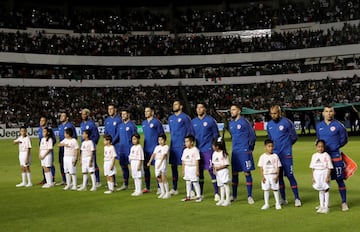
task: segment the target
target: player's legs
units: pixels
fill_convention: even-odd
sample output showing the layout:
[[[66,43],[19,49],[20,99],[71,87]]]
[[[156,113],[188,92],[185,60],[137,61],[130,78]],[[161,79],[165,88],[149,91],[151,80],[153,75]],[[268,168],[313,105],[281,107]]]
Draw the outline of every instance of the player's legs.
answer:
[[[96,150],[94,152],[94,157],[95,169],[96,183],[99,187],[101,185],[100,180],[100,171],[97,163],[97,159]]]
[[[300,197],[299,196],[297,182],[294,176],[293,169],[293,160],[291,156],[288,156],[281,160],[284,172],[284,175],[286,175],[288,179],[295,198],[295,202],[300,201]],[[300,205],[296,205],[299,206],[302,204],[300,202]]]
[[[143,164],[144,170],[145,188],[143,192],[146,193],[150,190],[150,181],[151,177],[150,166],[147,166],[148,161],[150,160],[151,154],[149,154],[146,152],[144,152],[144,160]]]
[[[51,169],[52,179],[52,183],[55,183],[55,175],[56,171],[54,163],[54,151],[51,152],[52,160],[51,168],[50,171]]]
[[[238,173],[237,171],[233,171],[232,174],[232,196],[233,200],[236,200],[237,196],[238,184],[239,182]]]
[[[169,162],[171,166],[172,174],[172,179],[173,187],[171,191],[170,190],[171,194],[175,195],[177,194],[178,184],[178,165],[181,165],[182,163],[181,158],[183,150],[183,148],[177,148],[175,149],[171,149],[170,152]]]
[[[66,181],[64,170],[64,165],[63,161],[64,153],[64,147],[60,147],[59,150],[59,164],[62,180],[62,182],[65,183]]]
[[[286,204],[286,196],[285,189],[284,174],[284,170],[281,166],[280,168],[279,175],[279,189],[281,197],[281,204]]]
[[[199,169],[199,183],[201,195],[203,195],[204,185],[204,180],[205,182],[204,175],[204,163],[203,165],[204,160],[202,159],[200,160]]]
[[[121,153],[119,159],[119,163],[122,170],[123,178],[123,184],[125,187],[127,189],[129,185],[129,174],[130,176],[129,168],[129,164],[128,157],[125,153]]]
[[[248,203],[250,204],[254,204],[254,201],[252,197],[252,190],[253,184],[251,172],[244,172],[245,177],[246,181],[247,190],[248,196]]]

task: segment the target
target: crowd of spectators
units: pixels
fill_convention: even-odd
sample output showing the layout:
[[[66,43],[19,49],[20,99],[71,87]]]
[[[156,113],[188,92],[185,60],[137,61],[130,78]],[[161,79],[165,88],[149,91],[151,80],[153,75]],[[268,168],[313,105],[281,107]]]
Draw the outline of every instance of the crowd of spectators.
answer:
[[[185,99],[187,113],[193,115],[197,101],[203,101],[209,105],[210,114],[220,120],[216,113],[217,109],[228,109],[233,102],[239,103],[246,107],[265,111],[270,105],[278,104],[284,107],[313,107],[335,102],[344,103],[359,102],[360,98],[359,77],[355,76],[349,78],[300,81],[289,81],[236,85],[188,86],[115,87],[88,88],[32,87],[0,87],[0,124],[5,123],[9,126],[18,126],[22,124],[29,126],[37,126],[40,115],[47,115],[50,119],[51,126],[57,126],[59,111],[68,111],[73,122],[78,126],[81,120],[80,113],[81,108],[90,108],[94,120],[102,126],[107,113],[107,105],[112,102],[121,109],[129,109],[133,120],[139,124],[144,118],[144,106],[149,105],[154,106],[158,118],[165,124],[171,112],[172,100],[179,98]]]
[[[337,59],[332,63],[322,63],[318,61],[316,64],[307,64],[306,59],[283,61],[237,64],[226,64],[211,66],[207,65],[172,67],[133,67],[89,66],[55,66],[12,64],[6,63],[0,64],[0,78],[22,78],[45,79],[66,79],[72,81],[93,80],[97,79],[116,80],[153,79],[171,79],[204,78],[211,81],[215,78],[222,78],[238,76],[253,76],[300,73],[318,72],[354,69],[359,69],[360,58],[349,58],[344,60]]]
[[[212,36],[196,35],[188,36],[184,35],[180,36],[161,36],[157,35],[145,36],[114,36],[106,35],[99,37],[88,35],[83,35],[79,37],[63,36],[59,36],[55,35],[48,37],[41,32],[31,35],[27,33],[0,33],[0,52],[9,52],[34,53],[64,55],[121,56],[161,56],[184,55],[203,55],[218,54],[241,53],[262,52],[282,50],[297,49],[331,46],[350,44],[358,44],[360,41],[360,25],[351,25],[345,23],[341,30],[331,29],[324,31],[305,31],[301,30],[293,32],[281,33],[274,32],[271,36],[253,37],[251,41],[243,41],[237,35],[223,37],[219,36]]]
[[[270,28],[276,25],[293,24],[311,22],[316,22],[325,23],[358,19],[360,18],[359,0],[337,0],[333,1],[325,0],[314,0],[309,2],[287,2],[277,7],[271,5],[266,3],[251,3],[244,6],[219,6],[219,9],[206,10],[193,8],[189,9],[175,8],[169,7],[157,12],[146,10],[141,8],[131,9],[124,9],[119,7],[112,10],[106,9],[86,10],[78,9],[68,10],[56,8],[45,9],[39,8],[25,8],[21,10],[12,11],[0,10],[0,27],[5,27],[19,29],[23,29],[28,27],[70,29],[76,32],[85,33],[93,32],[98,33],[125,33],[128,31],[160,31],[169,30],[177,33],[181,32],[192,33],[199,32],[249,30],[263,28]],[[151,3],[149,5],[151,9]]]

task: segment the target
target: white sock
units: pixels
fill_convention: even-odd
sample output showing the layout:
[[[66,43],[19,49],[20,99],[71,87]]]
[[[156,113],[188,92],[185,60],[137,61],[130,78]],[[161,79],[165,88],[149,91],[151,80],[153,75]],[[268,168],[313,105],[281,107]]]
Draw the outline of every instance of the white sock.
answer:
[[[264,190],[264,199],[265,205],[269,205],[269,197],[270,193],[269,195],[269,190]]]
[[[66,178],[66,186],[70,186],[71,182],[71,175],[68,173],[67,172],[65,176]]]
[[[88,179],[88,175],[87,174],[83,174],[83,182],[82,187],[85,188],[86,188]]]
[[[159,181],[159,185],[161,192],[162,196],[165,192],[165,188],[164,183],[160,182]]]
[[[221,186],[219,187],[220,189],[220,201],[222,201],[223,202],[225,198],[225,186]]]
[[[190,196],[191,190],[191,181],[188,181],[187,179],[186,184],[186,197],[190,197],[191,195]]]
[[[141,193],[142,191],[142,179],[141,178],[137,178],[135,179],[136,183],[137,187],[136,185],[137,190],[136,191],[137,193]]]
[[[279,191],[273,191],[274,196],[276,203],[276,205],[280,205],[280,200]]]
[[[96,178],[95,173],[91,173],[90,175],[92,183],[92,188],[95,188],[96,184]]]
[[[28,183],[31,184],[32,183],[31,178],[31,172],[27,172],[26,175],[27,175]]]
[[[324,197],[325,199],[324,191],[319,191],[319,196],[320,206],[321,208],[324,207],[324,200],[325,202]]]
[[[329,206],[329,191],[330,190],[324,192],[324,207],[328,208]]]
[[[167,181],[165,184],[164,182],[164,189],[166,194],[169,194],[169,186]]]
[[[200,186],[198,181],[194,182],[193,181],[193,185],[196,193],[196,197],[199,198],[201,197]]]
[[[230,202],[230,188],[229,184],[224,184],[224,186],[223,186],[225,190],[225,198],[227,202]]]
[[[110,191],[114,191],[114,182],[108,181],[108,188]]]
[[[46,182],[47,184],[52,185],[52,175],[50,171],[49,172],[45,172],[45,176]]]
[[[77,185],[77,179],[76,174],[73,174],[71,175],[72,179],[72,183],[74,189]]]
[[[22,175],[22,182],[25,186],[26,182],[26,173],[24,172],[23,171],[21,177]]]

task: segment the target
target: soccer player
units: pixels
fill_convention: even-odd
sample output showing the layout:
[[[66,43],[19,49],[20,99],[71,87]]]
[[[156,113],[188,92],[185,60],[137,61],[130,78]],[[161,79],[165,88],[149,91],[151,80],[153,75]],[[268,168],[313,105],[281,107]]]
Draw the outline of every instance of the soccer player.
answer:
[[[273,152],[279,156],[282,166],[280,169],[279,181],[281,198],[280,201],[281,204],[287,204],[285,192],[285,188],[284,175],[288,178],[294,195],[295,201],[295,207],[301,207],[301,201],[299,196],[297,182],[294,175],[293,162],[292,146],[297,141],[298,137],[293,123],[288,119],[284,117],[281,117],[281,109],[279,105],[275,105],[270,108],[270,115],[272,119],[268,122],[267,127],[268,138],[274,142],[274,148]]]
[[[72,131],[73,138],[77,139],[77,134],[76,130],[74,126],[70,121],[69,123],[69,116],[67,112],[62,112],[60,115],[60,123],[58,127],[59,133],[59,139],[60,141],[64,140],[65,136],[65,130],[69,127]],[[62,178],[62,180],[61,182],[56,184],[57,185],[63,185],[66,183],[66,179],[65,177],[63,160],[64,154],[64,147],[60,146],[62,147],[59,147],[59,158],[60,170]]]
[[[241,108],[238,104],[233,104],[230,109],[232,119],[229,124],[229,128],[232,138],[232,157],[231,161],[232,165],[232,189],[233,187],[232,198],[234,202],[237,197],[237,191],[239,179],[238,172],[244,172],[246,180],[248,198],[247,199],[249,204],[255,204],[252,195],[252,184],[253,186],[251,171],[255,169],[255,167],[252,153],[255,145],[256,137],[255,132],[248,120],[241,116]]]
[[[50,128],[47,124],[47,119],[45,116],[41,116],[43,117],[40,117],[39,127],[38,131],[39,145],[43,137],[43,129],[46,127]],[[51,151],[52,161],[50,169],[52,176],[52,183],[56,182],[55,181],[55,167],[53,161],[54,163],[54,154],[52,149]],[[46,183],[46,179],[45,175],[44,170],[43,168],[43,180],[38,183],[40,185],[42,185]],[[52,138],[53,146],[54,146],[56,142],[56,138],[54,133],[52,133]]]
[[[331,170],[334,168],[331,159],[330,155],[325,151],[325,140],[316,140],[316,152],[312,156],[310,164],[310,168],[312,168],[313,172],[312,178],[313,188],[319,191],[319,197],[320,205],[316,212],[320,213],[325,213],[325,214],[329,212],[329,193],[331,177]]]
[[[104,135],[111,135],[111,136],[114,140],[118,131],[118,128],[122,121],[117,113],[117,110],[114,104],[109,104],[108,107],[108,117],[106,117],[104,124]],[[112,143],[115,148],[117,154],[119,154],[119,152],[120,146],[118,140],[115,144],[115,141],[112,141]],[[114,177],[113,175],[115,187],[116,187],[116,176],[114,174]]]
[[[213,152],[212,145],[213,140],[218,138],[219,134],[218,130],[217,123],[213,117],[207,115],[206,111],[206,107],[205,103],[198,103],[196,109],[197,116],[191,121],[195,136],[197,148],[200,150],[200,158],[201,156],[200,165],[200,171],[199,182],[201,191],[201,195],[203,195],[204,179],[204,170],[207,170],[209,172],[212,182],[214,190],[214,200],[219,202],[220,198],[218,192],[218,188],[216,180],[216,176],[215,176],[211,167],[211,161]]]
[[[225,141],[224,141],[223,137],[219,137],[213,141],[213,149],[214,151],[212,157],[212,164],[213,172],[216,176],[216,178],[217,184],[220,189],[220,200],[215,204],[218,206],[228,206],[231,204],[230,195],[230,188],[229,184],[230,180],[229,173],[229,160],[228,155],[226,149]]]
[[[129,158],[128,156],[131,166],[131,170],[132,176],[134,180],[135,185],[135,189],[131,196],[139,196],[143,194],[142,189],[143,166],[144,158],[144,154],[143,149],[140,144],[140,135],[138,134],[133,134],[131,138],[133,146],[132,146],[130,151]]]
[[[322,113],[323,117],[323,121],[317,124],[316,132],[317,138],[325,141],[325,151],[330,155],[334,168],[331,174],[331,178],[336,180],[338,184],[339,190],[340,195],[342,199],[342,211],[348,211],[349,209],[347,204],[346,193],[346,186],[344,180],[344,163],[342,159],[340,148],[347,144],[348,140],[348,135],[346,130],[343,124],[334,118],[335,114],[334,108],[331,106],[325,106]]]
[[[60,147],[64,147],[64,156],[63,161],[64,165],[64,169],[66,180],[66,185],[63,189],[68,191],[71,187],[71,190],[77,190],[77,179],[76,175],[77,171],[76,166],[78,158],[78,156],[79,146],[77,141],[73,136],[73,132],[72,128],[66,128],[64,133],[65,137],[58,145]]]
[[[145,156],[144,165],[144,175],[146,188],[143,191],[143,193],[146,193],[150,191],[150,166],[147,166],[147,164],[154,151],[155,148],[158,144],[158,136],[164,134],[164,131],[162,123],[156,118],[154,118],[154,110],[151,106],[147,106],[146,108],[145,106],[145,118],[146,118],[142,123],[142,127],[144,135],[144,158]]]
[[[22,181],[21,183],[16,185],[16,187],[30,187],[32,186],[31,175],[30,167],[31,161],[31,156],[30,151],[32,146],[31,145],[31,141],[27,133],[26,127],[22,126],[21,128],[20,126],[20,135],[17,139],[13,141],[14,144],[18,144],[19,150],[19,159],[22,175]],[[27,179],[27,184],[26,181],[26,177]]]
[[[100,178],[99,168],[97,164],[96,153],[96,145],[98,144],[99,138],[99,133],[98,129],[93,120],[91,120],[90,115],[90,110],[85,108],[81,112],[81,117],[83,121],[80,123],[81,133],[83,133],[83,131],[88,130],[90,131],[90,138],[93,142],[95,147],[94,155],[95,169],[96,183],[96,187],[101,187]],[[81,138],[81,142],[83,142],[83,138]]]
[[[155,175],[158,181],[160,189],[160,195],[157,197],[160,198],[166,199],[171,197],[167,180],[167,160],[169,149],[168,145],[166,143],[166,134],[162,134],[158,136],[158,141],[159,145],[156,146],[152,155],[147,163],[148,168],[150,166],[152,161],[155,160]]]
[[[185,137],[185,146],[186,148],[184,150],[181,158],[182,162],[182,175],[184,179],[186,182],[186,198],[183,199],[183,201],[190,201],[191,199],[190,197],[192,185],[194,187],[196,195],[196,202],[200,202],[202,201],[201,192],[200,194],[199,175],[199,165],[200,155],[199,151],[195,146],[195,138],[193,135],[189,135]]]
[[[95,167],[94,158],[95,146],[93,142],[90,138],[90,132],[89,130],[85,130],[82,134],[83,141],[81,145],[81,162],[83,177],[83,182],[82,186],[77,190],[80,191],[85,191],[86,189],[88,177],[88,173],[90,173],[90,175],[92,183],[92,187],[89,191],[96,191],[96,186]]]
[[[185,147],[184,144],[184,140],[185,136],[190,135],[194,135],[190,117],[186,114],[182,112],[183,107],[183,103],[179,100],[175,100],[173,103],[173,114],[168,119],[171,137],[169,162],[171,166],[172,172],[173,184],[173,188],[170,192],[173,196],[178,194],[177,188],[178,176],[178,165],[182,165],[181,156],[182,158],[183,151]]]
[[[124,109],[121,113],[122,122],[119,126],[116,136],[116,138],[112,140],[116,143],[120,142],[119,143],[119,153],[117,154],[117,158],[121,167],[123,175],[123,185],[119,188],[116,190],[126,190],[128,189],[129,181],[129,157],[130,151],[132,144],[132,135],[137,134],[137,128],[135,124],[130,118],[130,113],[128,110]]]
[[[266,139],[264,142],[265,147],[265,151],[260,157],[258,163],[258,167],[260,167],[260,171],[262,179],[261,183],[262,189],[264,192],[264,200],[265,204],[261,208],[262,210],[266,210],[270,208],[269,201],[270,189],[272,189],[274,194],[275,202],[275,206],[276,210],[280,210],[282,208],[280,202],[280,198],[278,190],[279,190],[279,176],[281,164],[280,160],[277,154],[273,153],[274,144],[272,140]]]
[[[114,189],[114,181],[113,176],[116,175],[116,169],[115,165],[116,153],[115,148],[111,143],[112,139],[111,135],[106,134],[108,135],[104,135],[104,174],[106,177],[108,186],[108,190],[103,193],[105,194],[109,194],[113,193]]]
[[[53,178],[51,170],[51,167],[53,163],[53,158],[52,154],[53,148],[53,142],[52,137],[54,136],[53,133],[52,129],[45,126],[42,130],[42,138],[40,142],[39,151],[38,156],[41,161],[41,165],[44,171],[45,179],[46,179],[45,184],[42,185],[42,188],[49,188],[53,187]]]

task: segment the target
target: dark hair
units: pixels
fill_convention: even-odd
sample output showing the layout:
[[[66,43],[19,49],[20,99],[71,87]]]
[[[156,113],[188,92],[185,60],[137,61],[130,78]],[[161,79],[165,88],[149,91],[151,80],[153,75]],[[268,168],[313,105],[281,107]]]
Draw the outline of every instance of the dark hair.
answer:
[[[179,99],[176,99],[172,102],[180,102],[178,103],[182,106],[184,106],[184,102],[183,101]]]
[[[200,105],[198,104],[205,106],[203,107],[207,109],[208,108],[206,103],[204,102],[198,102],[197,105]]]
[[[104,135],[104,140],[107,140],[111,142],[112,140],[112,136],[108,134]]]
[[[28,129],[24,126],[22,126],[21,125],[20,130],[22,129],[26,129],[24,130]]]
[[[233,104],[230,106],[235,106],[237,108],[241,111],[242,110],[242,106],[240,104],[236,103],[232,103]]]
[[[86,133],[88,136],[89,138],[91,135],[91,131],[89,130],[84,130],[83,133]],[[105,137],[104,136],[104,138],[105,138]]]
[[[46,128],[47,132],[45,135],[42,136],[46,137],[46,141],[50,140],[49,139],[49,138],[53,138],[54,137],[53,134],[53,130],[52,129],[48,127],[44,127],[45,130]]]
[[[270,144],[274,144],[273,140],[269,139],[267,139],[264,141],[264,145]]]
[[[131,138],[135,137],[140,140],[140,135],[136,133],[132,135]]]
[[[195,140],[195,137],[192,135],[186,135],[184,139],[188,139],[192,142],[196,141]]]
[[[73,137],[73,130],[70,128],[66,128],[65,130],[65,134],[66,133],[71,137]]]
[[[163,138],[166,142],[167,139],[166,134],[161,134],[157,136],[159,137],[157,138]]]
[[[114,103],[110,103],[109,102],[108,107],[111,106],[113,106],[115,109],[116,107]]]
[[[324,144],[324,147],[326,145],[325,141],[321,139],[320,139],[316,141],[315,145],[318,145],[320,142]]]
[[[145,109],[148,108],[152,111],[155,111],[154,107],[149,105],[147,105],[143,108]]]

